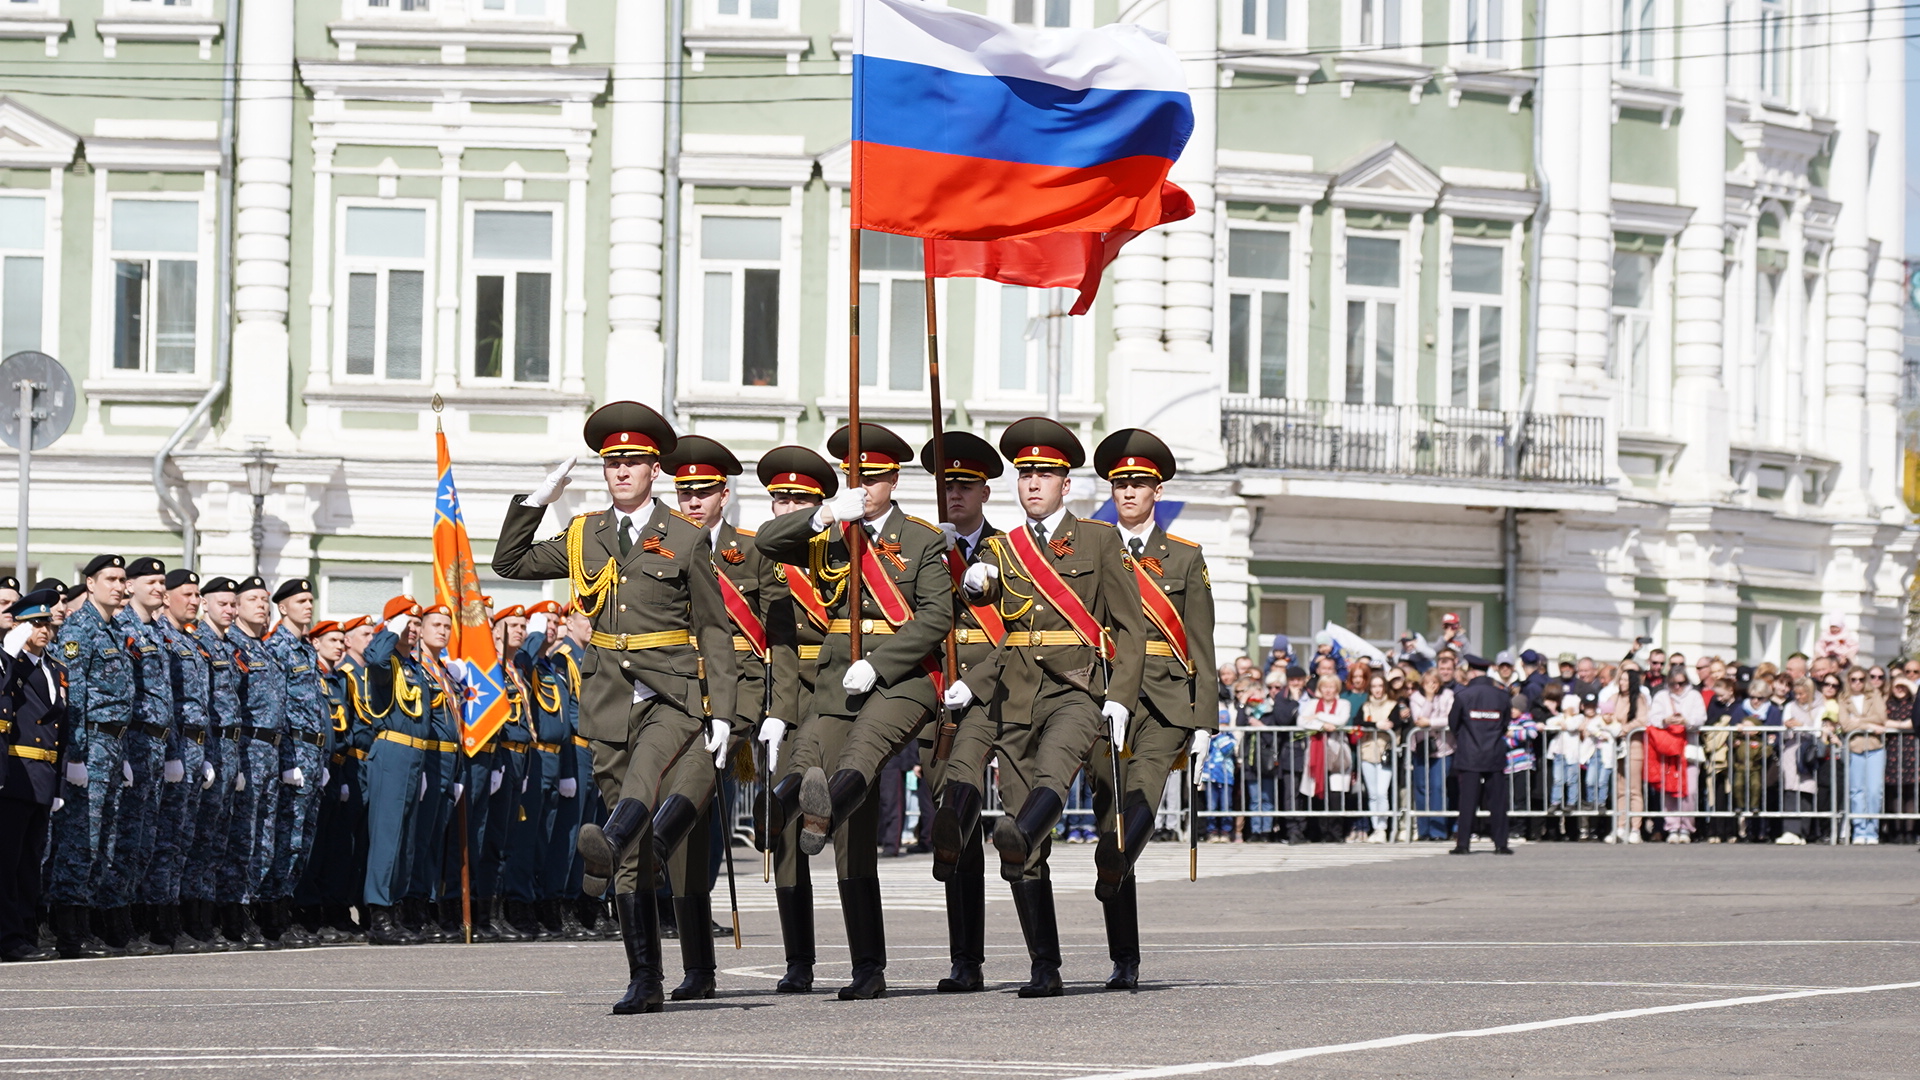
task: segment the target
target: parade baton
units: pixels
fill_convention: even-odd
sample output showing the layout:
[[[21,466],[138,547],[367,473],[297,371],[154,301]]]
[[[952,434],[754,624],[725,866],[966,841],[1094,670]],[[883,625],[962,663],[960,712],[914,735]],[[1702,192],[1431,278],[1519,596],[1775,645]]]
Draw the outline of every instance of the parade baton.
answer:
[[[1120,758],[1121,745],[1110,736],[1110,756],[1115,807],[1124,807],[1124,790],[1122,783]],[[1101,659],[1106,690],[1111,691],[1111,662],[1100,642],[1095,642],[1095,652]],[[1117,851],[1125,854],[1124,824],[1120,814],[1116,811],[1114,832]]]
[[[716,795],[722,818],[723,834],[722,838],[727,874],[732,925],[735,949],[742,949],[743,945],[733,858],[733,821],[726,791],[724,769],[718,771],[716,779]]]
[[[926,339],[929,362],[932,438],[938,522],[949,523],[944,443],[945,439],[938,345],[935,286],[931,273],[933,240],[923,239],[923,274]],[[944,680],[936,707],[942,719],[937,723],[932,758],[936,767],[950,756],[957,729],[957,720],[944,703],[944,690],[956,680],[958,666],[954,631],[950,628],[944,639]]]
[[[772,819],[773,799],[771,790],[774,780],[772,775],[774,750],[771,745],[762,745],[761,756],[764,766],[761,772],[761,783],[763,791],[764,809],[762,821],[763,883],[770,882],[773,866],[773,844]],[[773,682],[774,674],[770,646],[763,664],[764,681],[762,723],[773,712]]]

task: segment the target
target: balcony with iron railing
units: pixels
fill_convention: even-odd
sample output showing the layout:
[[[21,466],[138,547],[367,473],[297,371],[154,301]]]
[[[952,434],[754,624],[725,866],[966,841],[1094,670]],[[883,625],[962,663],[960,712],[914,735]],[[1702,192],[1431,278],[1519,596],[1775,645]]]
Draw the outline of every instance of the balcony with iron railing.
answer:
[[[1377,405],[1228,395],[1221,402],[1222,443],[1230,466],[1243,469],[1556,485],[1570,487],[1597,487],[1608,483],[1603,421],[1597,417],[1512,412],[1422,405]]]

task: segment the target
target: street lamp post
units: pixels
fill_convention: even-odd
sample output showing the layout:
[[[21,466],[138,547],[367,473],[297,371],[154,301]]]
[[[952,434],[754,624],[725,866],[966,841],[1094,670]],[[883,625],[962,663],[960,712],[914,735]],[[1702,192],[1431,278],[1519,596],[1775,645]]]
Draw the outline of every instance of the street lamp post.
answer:
[[[248,489],[252,499],[251,537],[253,556],[253,571],[255,575],[260,574],[265,535],[264,516],[264,501],[271,488],[274,465],[267,459],[265,447],[255,447],[250,458],[244,465]]]

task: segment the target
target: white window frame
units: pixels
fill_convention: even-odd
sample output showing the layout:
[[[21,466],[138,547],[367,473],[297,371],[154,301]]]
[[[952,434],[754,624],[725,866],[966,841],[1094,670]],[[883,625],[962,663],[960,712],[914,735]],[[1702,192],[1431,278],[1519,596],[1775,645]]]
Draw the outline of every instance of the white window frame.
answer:
[[[1308,42],[1309,0],[1285,0],[1285,34],[1280,37],[1269,37],[1270,0],[1221,0],[1220,25],[1223,44],[1234,49],[1282,50],[1304,49]],[[1245,33],[1245,17],[1250,3],[1255,17],[1255,32]]]
[[[1309,634],[1306,642],[1290,640],[1290,649],[1296,662],[1305,667],[1303,661],[1311,657],[1311,636],[1326,625],[1325,598],[1323,594],[1282,591],[1264,586],[1260,588],[1259,603],[1263,604],[1269,600],[1292,601],[1304,601],[1310,605]],[[1262,614],[1257,605],[1253,613],[1253,623],[1262,652],[1271,650],[1276,635],[1258,631]],[[1302,650],[1303,644],[1307,645],[1308,651],[1303,655]]]
[[[96,253],[94,278],[93,371],[97,377],[122,381],[157,382],[191,382],[203,380],[211,365],[215,294],[212,182],[198,192],[111,192],[107,188],[108,169],[96,170]],[[112,205],[119,201],[191,202],[196,208],[196,284],[194,362],[189,372],[159,372],[153,370],[151,319],[143,327],[142,365],[135,369],[114,367],[115,263],[121,259],[174,260],[189,257],[183,252],[143,252],[112,247]]]
[[[915,338],[919,345],[919,368],[914,385],[898,388],[892,384],[893,357],[889,353],[895,331],[891,299],[896,291],[903,291],[919,299],[924,311],[924,278],[922,273],[910,270],[877,269],[870,259],[863,259],[861,271],[862,296],[861,301],[862,395],[880,390],[890,394],[927,394],[928,379],[924,321]],[[937,279],[935,293],[936,317],[944,310],[945,279]],[[876,286],[877,301],[868,304],[865,294],[868,286]],[[869,340],[874,360],[870,365],[866,357]],[[910,243],[919,243],[918,239],[904,238]]]
[[[1068,7],[1069,21],[1066,27],[1049,27],[1046,22],[1047,9],[1049,0],[1032,0],[1033,22],[1022,24],[1035,29],[1064,28],[1091,28],[1094,24],[1094,0],[1053,0],[1054,3],[1065,3]],[[1024,0],[988,0],[986,13],[988,17],[1004,22],[1013,23],[1019,8],[1025,6]],[[857,0],[842,0],[846,3],[853,3]]]
[[[0,247],[0,285],[4,282],[4,265],[7,258],[37,258],[41,264],[38,343],[34,348],[38,351],[51,353],[48,347],[57,334],[56,310],[53,303],[59,292],[57,254],[51,241],[58,238],[52,213],[55,197],[53,192],[30,189],[0,189],[0,200],[33,201],[40,203],[41,225],[41,240],[38,248]],[[3,332],[6,320],[14,313],[5,307],[4,293],[0,291],[0,341],[4,340]],[[0,348],[0,359],[4,359],[7,350]]]
[[[706,399],[730,397],[790,401],[798,397],[800,279],[803,244],[801,211],[794,197],[787,206],[702,204],[692,202],[693,184],[685,185],[682,220],[689,223],[682,237],[681,364],[680,388],[687,395]],[[747,386],[742,381],[741,335],[737,332],[743,283],[735,283],[734,327],[728,380],[716,382],[706,379],[703,366],[705,337],[704,300],[705,273],[716,269],[739,270],[749,268],[777,269],[780,273],[776,383],[772,386]],[[700,245],[705,218],[765,218],[780,222],[780,256],[774,263],[703,259]]]
[[[1449,19],[1450,62],[1454,67],[1496,69],[1520,68],[1522,61],[1523,36],[1522,15],[1523,0],[1452,0]],[[1497,25],[1488,25],[1487,10],[1491,3],[1498,3]]]
[[[1484,601],[1436,597],[1425,600],[1429,626],[1440,615],[1451,612],[1460,617],[1463,630],[1472,648],[1479,650],[1485,649],[1486,643],[1483,636],[1485,624],[1484,618],[1485,606]],[[1428,638],[1430,644],[1438,649],[1438,634],[1424,628],[1421,633]]]
[[[735,14],[723,14],[721,7],[730,0],[690,0],[692,30],[739,32],[743,31],[766,32],[780,31],[798,33],[801,29],[801,0],[771,0],[778,5],[778,15],[771,19],[752,17],[750,13],[756,0],[731,0],[737,7]],[[858,0],[842,0],[843,4],[851,4]]]
[[[1343,19],[1341,40],[1346,51],[1396,57],[1415,62],[1422,61],[1423,25],[1422,0],[1341,0]],[[1400,8],[1399,31],[1396,45],[1379,44],[1389,38],[1380,31],[1378,21],[1388,14],[1387,6],[1397,2]],[[1373,13],[1376,24],[1372,40],[1368,40],[1363,17],[1369,12]]]
[[[830,317],[828,326],[827,383],[821,402],[829,416],[845,414],[848,377],[847,343],[849,307],[847,292],[850,214],[845,206],[835,207],[831,238],[829,296]],[[861,395],[863,410],[870,403],[882,410],[910,410],[919,420],[926,417],[928,388],[924,374],[917,389],[891,390],[883,376],[870,384],[863,384]],[[936,280],[935,311],[942,326],[949,326],[951,279]],[[872,319],[862,311],[862,333],[885,333],[885,322]],[[919,281],[918,275],[888,271],[879,273]],[[873,281],[873,272],[863,269],[863,283]],[[834,188],[836,202],[841,202],[840,188]],[[886,361],[884,348],[880,354],[883,367]],[[981,365],[975,364],[977,381]]]
[[[1407,228],[1386,230],[1346,230],[1343,215],[1337,207],[1334,227],[1336,259],[1332,272],[1328,399],[1353,405],[1348,396],[1348,303],[1367,303],[1367,356],[1377,357],[1377,316],[1372,305],[1383,301],[1395,304],[1393,393],[1390,400],[1379,401],[1375,375],[1370,369],[1363,378],[1360,403],[1390,405],[1412,400],[1418,356],[1416,337],[1418,320],[1416,308],[1420,243],[1419,217],[1414,217]],[[1365,239],[1392,239],[1400,242],[1398,287],[1356,286],[1347,283],[1348,241],[1355,236]]]
[[[1750,347],[1742,351],[1749,357],[1744,413],[1750,422],[1750,438],[1761,444],[1779,445],[1785,440],[1790,352],[1794,344],[1791,337],[1797,270],[1785,233],[1789,219],[1787,210],[1776,203],[1768,203],[1755,218],[1753,230],[1754,248],[1749,306],[1753,339]],[[1760,317],[1760,290],[1768,272],[1761,265],[1762,252],[1778,253],[1781,263],[1765,326]],[[1760,235],[1760,222],[1770,215],[1781,233],[1770,239]]]
[[[204,21],[219,16],[215,0],[105,0],[102,15],[108,18],[169,19]],[[28,6],[5,2],[7,8]]]
[[[1507,239],[1463,237],[1454,232],[1452,216],[1442,215],[1440,239],[1439,319],[1436,331],[1437,403],[1493,411],[1509,410],[1517,406],[1521,292],[1521,228],[1515,224]],[[1500,305],[1500,349],[1493,401],[1483,400],[1479,393],[1480,379],[1469,377],[1465,399],[1456,399],[1453,392],[1453,325],[1455,308],[1466,307],[1477,312],[1481,306]],[[1495,248],[1503,253],[1498,294],[1453,291],[1453,257],[1460,245]],[[1477,314],[1469,317],[1469,355],[1477,377],[1482,325]]]
[[[1785,619],[1781,615],[1767,614],[1754,614],[1749,617],[1748,637],[1749,641],[1749,660],[1756,664],[1767,662],[1783,663],[1783,654],[1782,650],[1786,637]],[[1766,647],[1762,647],[1762,626],[1771,626],[1771,643]]]
[[[402,20],[421,24],[440,25],[465,23],[465,0],[341,0],[343,21],[368,21]],[[423,7],[408,7],[409,4],[421,4]]]
[[[1644,635],[1652,639],[1648,648],[1666,649],[1666,641],[1664,636],[1666,628],[1666,611],[1658,607],[1636,607],[1630,616],[1629,639]]]
[[[1383,638],[1365,638],[1368,642],[1383,649],[1389,650],[1397,645],[1398,635],[1406,628],[1407,602],[1404,598],[1349,594],[1343,597],[1341,626],[1357,635],[1360,631],[1352,626],[1347,626],[1345,606],[1351,604],[1388,605],[1392,610],[1389,634]]]
[[[1754,90],[1759,99],[1773,103],[1786,104],[1793,99],[1795,76],[1792,6],[1787,0],[1755,0]],[[1853,32],[1865,33],[1864,28]]]
[[[458,380],[462,385],[498,387],[559,389],[564,367],[567,233],[565,217],[566,206],[563,202],[483,201],[466,201],[462,207],[462,244],[460,346],[457,364]],[[482,377],[473,373],[478,337],[477,278],[484,276],[530,273],[550,274],[548,376],[544,382],[519,381],[512,377],[512,355],[503,353],[500,377]],[[552,214],[552,247],[546,260],[503,260],[481,259],[474,257],[474,229],[479,211],[543,212]],[[515,341],[515,289],[505,286],[503,296],[503,338]],[[423,368],[431,370],[434,365],[423,360]]]
[[[503,8],[499,10],[489,10],[485,7],[487,0],[444,0],[448,3],[463,4],[471,21],[478,23],[493,23],[504,22],[526,24],[539,24],[566,25],[566,0],[541,0],[542,12],[536,15],[518,13],[516,9],[521,0],[503,0]]]
[[[972,282],[975,298],[974,399],[998,407],[1011,407],[1017,401],[1042,410],[1047,398],[1046,309],[1029,315],[1031,338],[1026,339],[1027,376],[1024,387],[1010,388],[1002,386],[1002,338],[1005,294],[1001,283],[978,278]],[[1092,403],[1091,383],[1094,364],[1094,321],[1091,315],[1076,317],[1068,315],[1077,299],[1077,289],[1062,288],[1058,291],[1063,314],[1062,403]],[[1027,302],[1031,313],[1036,299],[1046,305],[1048,289],[1028,290]]]
[[[438,202],[430,199],[381,199],[366,197],[340,197],[336,202],[334,217],[334,269],[332,317],[334,380],[345,383],[413,384],[432,381],[436,365],[435,332],[437,328],[436,303],[438,275],[435,257],[437,250]],[[346,244],[348,211],[355,208],[416,209],[425,213],[424,255],[417,259],[356,257],[347,255]],[[423,271],[422,318],[420,376],[414,380],[394,380],[385,375],[388,316],[388,274],[395,269]],[[348,374],[347,355],[350,274],[377,272],[375,343],[374,374]]]
[[[1216,215],[1216,265],[1224,271],[1216,275],[1215,341],[1220,343],[1217,382],[1225,394],[1242,394],[1231,387],[1232,297],[1237,293],[1285,293],[1288,319],[1285,398],[1304,399],[1310,392],[1306,308],[1310,290],[1305,285],[1310,268],[1310,207],[1302,206],[1295,221],[1268,221]],[[1225,272],[1230,266],[1231,230],[1279,232],[1288,236],[1288,277],[1284,279],[1232,278]],[[1247,396],[1262,397],[1256,344],[1250,341]]]
[[[342,579],[369,582],[390,581],[393,586],[389,596],[410,593],[412,586],[410,576],[403,570],[394,570],[391,575],[370,568],[363,571],[329,572],[321,576],[321,613],[330,618],[349,618],[360,615],[375,614],[367,611],[344,610],[333,606],[336,594],[335,582]]]
[[[1666,37],[1675,32],[1666,0],[1606,0],[1613,8],[1611,15],[1617,37],[1613,50],[1615,72],[1631,81],[1668,81]]]
[[[1648,306],[1640,309],[1614,307],[1609,296],[1609,347],[1608,364],[1619,391],[1619,429],[1627,431],[1666,431],[1671,404],[1670,350],[1668,346],[1670,265],[1676,238],[1668,237],[1659,255],[1653,255]],[[1620,329],[1623,319],[1643,318],[1647,325],[1648,343],[1644,423],[1635,424],[1631,415],[1632,397],[1638,390],[1621,349]]]

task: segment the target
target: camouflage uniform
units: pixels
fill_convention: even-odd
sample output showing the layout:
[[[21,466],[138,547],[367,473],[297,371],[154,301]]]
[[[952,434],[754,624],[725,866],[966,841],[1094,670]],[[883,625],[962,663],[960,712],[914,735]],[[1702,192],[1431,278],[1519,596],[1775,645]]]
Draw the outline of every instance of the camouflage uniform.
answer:
[[[242,722],[241,761],[230,821],[227,873],[235,876],[233,886],[222,891],[238,893],[240,902],[265,902],[274,898],[266,891],[274,854],[275,821],[280,783],[280,748],[286,732],[286,681],[264,640],[252,637],[236,625],[230,636],[243,677],[240,694]]]
[[[199,796],[193,840],[185,859],[180,886],[181,899],[234,904],[245,899],[244,888],[232,889],[238,878],[226,872],[231,815],[236,797],[234,783],[240,774],[242,713],[240,699],[242,675],[235,659],[235,649],[228,636],[208,621],[197,626],[196,636],[207,657],[209,682],[208,737],[203,761],[214,765],[215,783]]]
[[[181,900],[187,859],[194,846],[203,790],[203,767],[207,750],[210,695],[212,686],[211,657],[200,641],[187,629],[180,629],[163,615],[153,623],[163,646],[177,720],[166,758],[180,763],[183,779],[163,786],[159,811],[159,823],[151,871],[137,890],[139,903],[171,905]]]
[[[63,782],[59,791],[66,804],[52,816],[52,845],[47,900],[51,904],[95,906],[111,860],[124,767],[124,734],[133,706],[135,677],[124,639],[89,598],[67,617],[58,636],[57,653],[69,670],[69,704],[72,727],[68,761],[84,761],[89,776],[85,789]]]
[[[282,622],[264,642],[285,684],[285,737],[279,747],[279,771],[299,769],[305,781],[301,786],[279,785],[273,820],[272,858],[263,899],[275,900],[290,898],[312,852],[317,826],[322,771],[326,763],[326,748],[332,728],[331,713],[326,703],[318,657],[312,645]]]
[[[116,836],[100,907],[122,907],[132,904],[152,862],[158,832],[163,767],[174,729],[172,678],[165,643],[156,624],[142,619],[130,603],[118,613],[112,627],[125,642],[135,675],[135,692],[129,727],[125,735],[125,758],[133,772],[133,785],[123,791],[116,821]]]

